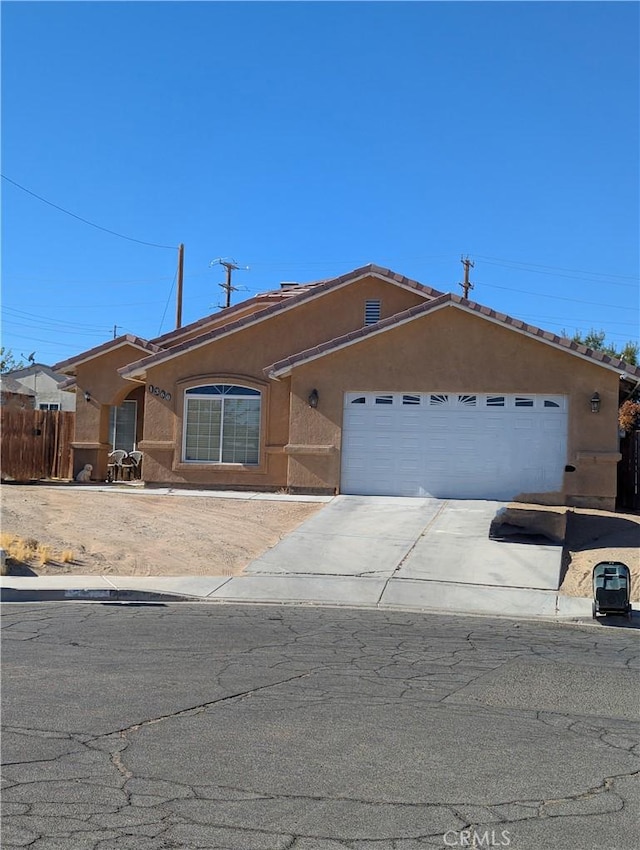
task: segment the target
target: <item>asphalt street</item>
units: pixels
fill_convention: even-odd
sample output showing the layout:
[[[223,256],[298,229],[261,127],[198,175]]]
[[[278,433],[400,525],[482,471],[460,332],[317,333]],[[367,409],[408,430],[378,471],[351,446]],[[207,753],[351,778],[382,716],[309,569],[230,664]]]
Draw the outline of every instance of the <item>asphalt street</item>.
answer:
[[[41,850],[412,850],[457,847],[510,847],[516,850],[636,850],[640,819],[639,768],[640,645],[637,632],[627,629],[411,613],[310,607],[188,604],[125,605],[68,603],[2,605],[3,663],[3,848]]]

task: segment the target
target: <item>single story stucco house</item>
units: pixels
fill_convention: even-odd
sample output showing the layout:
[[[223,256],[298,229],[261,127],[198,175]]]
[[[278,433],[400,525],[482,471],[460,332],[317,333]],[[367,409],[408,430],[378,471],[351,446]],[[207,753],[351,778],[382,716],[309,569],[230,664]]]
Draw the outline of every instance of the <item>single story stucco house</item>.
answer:
[[[640,383],[640,369],[454,294],[440,292],[385,268],[368,265],[338,277],[305,284],[286,284],[149,341],[128,334],[53,366],[77,392],[74,471],[91,462],[97,479],[106,476],[108,454],[121,438],[144,453],[142,476],[146,484],[311,492],[518,500],[614,509],[616,493],[616,467],[619,459],[618,406]]]

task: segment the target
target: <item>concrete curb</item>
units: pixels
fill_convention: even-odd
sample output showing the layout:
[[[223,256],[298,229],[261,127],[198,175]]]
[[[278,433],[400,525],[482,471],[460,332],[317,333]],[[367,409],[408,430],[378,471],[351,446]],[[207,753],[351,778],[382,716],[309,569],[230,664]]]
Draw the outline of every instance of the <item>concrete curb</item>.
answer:
[[[550,621],[598,625],[603,620],[593,621],[591,611],[591,599],[565,596],[555,591],[527,590],[476,585],[468,586],[444,582],[417,582],[410,579],[393,579],[388,581],[380,577],[326,576],[274,576],[245,575],[241,576],[163,577],[63,576],[35,577],[3,577],[0,581],[0,602],[77,602],[135,604],[199,603],[292,605],[354,608],[393,611],[406,611],[436,614]],[[640,628],[640,606],[635,602],[632,622],[615,617],[617,627]]]

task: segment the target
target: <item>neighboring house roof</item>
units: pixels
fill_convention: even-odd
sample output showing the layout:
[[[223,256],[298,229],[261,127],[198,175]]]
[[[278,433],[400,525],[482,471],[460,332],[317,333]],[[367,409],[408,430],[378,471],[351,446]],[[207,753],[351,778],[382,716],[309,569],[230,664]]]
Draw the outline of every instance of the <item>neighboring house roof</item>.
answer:
[[[7,374],[2,374],[0,377],[0,391],[4,393],[11,393],[35,397],[36,393],[30,388],[21,383],[11,375]]]
[[[37,374],[45,373],[46,374],[55,380],[59,380],[62,376],[51,367],[47,365],[38,363],[35,363],[29,366],[19,369],[12,370],[6,374],[18,380],[24,377],[28,377]]]
[[[123,367],[118,371],[122,376],[134,380],[143,375],[146,369],[203,346],[213,341],[263,321],[274,315],[285,311],[366,277],[375,277],[420,294],[429,299],[435,299],[443,294],[439,291],[390,270],[373,264],[369,264],[338,277],[321,281],[303,287],[301,292],[296,288],[281,290],[288,294],[261,310],[222,325],[202,334]]]
[[[574,355],[591,360],[597,364],[620,373],[624,377],[629,377],[640,381],[640,367],[630,365],[621,360],[536,327],[480,304],[465,299],[453,293],[447,293],[433,300],[413,307],[373,324],[354,331],[283,359],[264,369],[265,374],[274,379],[289,375],[293,368],[339,350],[386,331],[400,326],[427,314],[446,308],[460,309],[533,338]]]
[[[151,353],[161,351],[160,347],[138,336],[127,334],[93,348],[67,360],[54,364],[54,369],[59,372],[66,374],[73,374],[76,367],[81,364],[95,358],[103,355],[108,352],[127,345],[147,353]]]

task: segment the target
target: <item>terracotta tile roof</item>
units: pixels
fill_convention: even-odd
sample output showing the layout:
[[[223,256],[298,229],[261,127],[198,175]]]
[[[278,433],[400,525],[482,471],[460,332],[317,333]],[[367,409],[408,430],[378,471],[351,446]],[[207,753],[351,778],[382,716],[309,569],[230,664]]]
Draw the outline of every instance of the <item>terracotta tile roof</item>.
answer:
[[[73,357],[55,364],[52,369],[56,371],[65,373],[72,370],[78,365],[101,355],[112,349],[115,349],[127,344],[139,349],[152,353],[160,351],[160,347],[140,337],[131,334],[127,334],[85,351]]]
[[[569,351],[574,354],[592,359],[597,362],[632,377],[640,379],[640,367],[628,364],[621,360],[539,328],[475,302],[463,298],[453,293],[448,293],[425,303],[420,304],[373,324],[351,332],[333,340],[292,355],[265,368],[264,373],[273,379],[288,373],[293,368],[303,363],[413,320],[418,317],[448,306],[453,306],[470,312],[474,312],[490,320]]]
[[[64,391],[71,391],[76,389],[76,380],[75,376],[71,376],[58,383],[58,389]]]
[[[373,264],[369,264],[338,277],[317,282],[310,286],[302,286],[303,291],[293,290],[280,290],[287,295],[264,309],[217,327],[210,331],[134,362],[119,370],[122,377],[133,377],[148,367],[232,333],[258,322],[264,320],[277,313],[294,307],[299,304],[367,276],[376,276],[393,282],[401,286],[418,292],[428,298],[436,298],[443,293],[382,267]]]
[[[254,305],[261,305],[267,302],[279,303],[308,290],[317,283],[296,284],[297,285],[284,289],[272,290],[260,293],[234,305],[223,308],[217,312],[206,316],[180,328],[168,332],[162,335],[151,339],[150,342],[162,348],[173,347],[173,343],[185,335],[191,333],[199,328],[203,328],[214,322],[219,325],[220,319],[230,319],[237,313]]]

